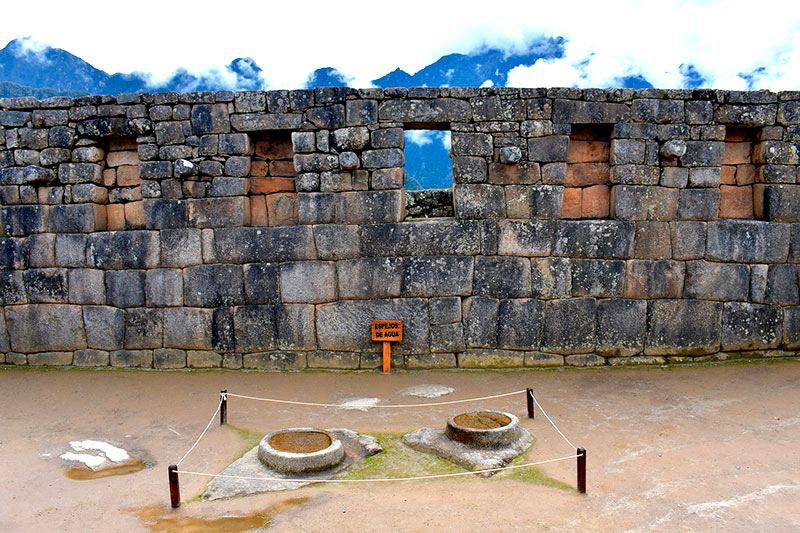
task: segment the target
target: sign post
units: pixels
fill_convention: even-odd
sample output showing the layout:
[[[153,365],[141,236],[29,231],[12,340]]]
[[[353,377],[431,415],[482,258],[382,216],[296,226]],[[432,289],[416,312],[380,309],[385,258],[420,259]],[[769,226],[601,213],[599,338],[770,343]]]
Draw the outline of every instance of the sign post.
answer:
[[[403,323],[399,320],[373,320],[371,330],[371,336],[372,340],[382,342],[382,370],[386,373],[390,372],[391,368],[391,342],[397,342],[402,341],[403,331]]]

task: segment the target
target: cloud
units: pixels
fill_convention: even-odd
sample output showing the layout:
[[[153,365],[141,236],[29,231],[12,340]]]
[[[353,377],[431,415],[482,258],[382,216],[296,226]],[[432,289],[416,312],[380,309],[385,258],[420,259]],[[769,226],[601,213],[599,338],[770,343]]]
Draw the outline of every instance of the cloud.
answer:
[[[419,146],[424,146],[433,143],[433,135],[435,132],[428,130],[406,130],[405,133],[406,141],[415,144]]]
[[[327,0],[305,0],[302,17],[298,18],[296,5],[288,2],[231,4],[216,14],[187,1],[141,0],[124,13],[124,24],[117,24],[105,1],[85,0],[77,10],[70,2],[43,0],[37,5],[48,17],[31,17],[27,4],[15,1],[4,7],[4,19],[15,23],[0,25],[0,40],[7,42],[23,34],[71,52],[107,72],[151,71],[155,79],[166,79],[180,67],[193,74],[214,70],[227,77],[225,67],[233,57],[252,57],[262,69],[269,88],[300,88],[315,69],[330,65],[348,79],[351,86],[368,87],[373,80],[399,67],[411,74],[449,53],[466,53],[490,46],[511,53],[527,52],[551,38],[562,37],[566,40],[562,59],[515,68],[512,85],[614,86],[625,76],[641,76],[657,87],[682,87],[688,83],[680,67],[691,64],[707,86],[784,89],[800,87],[800,12],[794,0],[682,0],[667,2],[573,0],[569,2],[533,2],[529,0],[508,0],[500,6],[487,6],[484,0],[463,0],[455,10],[450,3],[410,0],[393,6],[389,13],[378,14],[370,0],[353,0],[346,9],[332,10]],[[78,26],[92,31],[73,31]]]

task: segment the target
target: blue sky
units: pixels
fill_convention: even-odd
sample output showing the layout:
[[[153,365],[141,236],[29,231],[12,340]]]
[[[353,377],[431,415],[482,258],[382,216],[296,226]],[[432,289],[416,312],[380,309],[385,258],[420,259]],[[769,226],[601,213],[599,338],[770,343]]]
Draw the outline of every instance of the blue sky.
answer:
[[[509,76],[509,85],[603,87],[622,76],[641,75],[657,87],[680,87],[686,82],[682,70],[691,64],[711,87],[729,89],[766,88],[774,90],[800,89],[800,11],[797,0],[723,1],[571,1],[438,2],[409,0],[402,2],[338,2],[307,0],[300,2],[172,2],[141,0],[134,2],[71,2],[42,0],[34,7],[18,1],[4,6],[4,20],[0,27],[0,46],[14,38],[29,36],[28,46],[34,49],[43,43],[66,50],[108,72],[145,71],[162,80],[179,67],[198,72],[221,67],[237,57],[252,57],[263,70],[270,88],[299,88],[313,70],[327,65],[339,69],[356,87],[368,87],[371,80],[399,67],[411,74],[448,53],[467,53],[484,45],[519,52],[542,37],[562,37],[566,40],[564,57],[514,69]]]

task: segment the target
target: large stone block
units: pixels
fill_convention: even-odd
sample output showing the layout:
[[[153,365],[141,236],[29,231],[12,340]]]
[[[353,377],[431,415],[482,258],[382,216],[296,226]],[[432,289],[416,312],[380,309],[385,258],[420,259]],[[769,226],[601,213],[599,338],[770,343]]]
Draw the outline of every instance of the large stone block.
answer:
[[[6,206],[0,207],[0,219],[2,222],[2,231],[4,235],[11,236],[22,236],[37,233],[41,233],[47,231],[49,227],[49,206],[35,205],[21,205],[19,206]]]
[[[393,99],[380,103],[378,110],[378,116],[380,120],[389,120],[394,122],[413,123],[448,123],[458,121],[469,121],[472,117],[472,109],[467,101],[445,98],[420,100],[416,99]]]
[[[632,257],[634,248],[635,225],[631,222],[603,221],[557,221],[552,255],[561,256],[624,259]]]
[[[306,354],[299,352],[278,351],[264,352],[250,353],[243,356],[243,367],[249,369],[284,371],[301,370],[305,369],[307,365]]]
[[[569,137],[565,135],[555,135],[551,136],[532,138],[528,140],[528,160],[538,162],[551,162],[566,161],[569,142]]]
[[[361,254],[365,256],[449,255],[473,255],[481,252],[481,231],[477,222],[473,221],[432,220],[430,221],[406,222],[399,224],[366,225],[361,227]]]
[[[105,279],[107,303],[112,306],[124,308],[133,307],[140,307],[145,305],[145,272],[140,270],[114,270],[106,272]]]
[[[250,305],[235,308],[234,315],[235,342],[237,352],[245,353],[269,351],[276,349],[277,343],[277,335],[275,306],[264,305],[260,306]]]
[[[542,343],[542,350],[550,353],[567,354],[588,353],[594,350],[596,343],[596,335],[595,302],[594,298],[574,298],[576,299],[553,300],[546,303],[544,314],[544,325]]]
[[[186,227],[188,223],[188,201],[180,199],[144,199],[143,204],[145,226],[150,229],[169,229]]]
[[[287,227],[241,228],[222,228],[215,230],[214,235],[216,256],[234,264],[274,262],[305,260],[314,259],[316,255],[312,228],[307,226],[285,226]]]
[[[63,163],[58,166],[58,179],[61,184],[71,184],[88,183],[103,184],[102,171],[102,165],[91,163]]]
[[[68,295],[67,271],[65,269],[51,268],[45,268],[43,269],[29,269],[23,272],[23,281],[29,302],[34,303],[66,303]]]
[[[686,265],[686,276],[684,292],[684,297],[694,299],[732,301],[743,301],[748,299],[749,291],[749,271],[746,265],[727,263],[720,263],[700,261],[688,261]]]
[[[520,257],[479,256],[475,258],[474,275],[474,287],[473,291],[475,295],[499,298],[527,298],[531,296],[531,268],[529,260]]]
[[[621,220],[673,220],[677,213],[680,193],[678,189],[652,186],[636,185],[617,185],[612,188],[611,203],[612,216]]]
[[[645,355],[701,355],[719,351],[722,320],[722,304],[718,302],[691,300],[652,300],[648,305]]]
[[[50,214],[52,230],[57,233],[87,233],[105,230],[107,226],[106,215],[106,207],[103,205],[92,204],[86,203],[87,204],[65,205],[53,205],[50,209]]]
[[[402,296],[409,297],[466,296],[472,293],[473,269],[473,259],[470,255],[466,257],[448,256],[418,256],[405,259],[405,267],[402,274]],[[340,283],[342,277],[340,272]]]
[[[445,353],[462,352],[466,349],[464,338],[463,327],[461,323],[446,323],[448,324],[431,325],[431,352],[436,353]]]
[[[202,104],[193,106],[191,112],[192,133],[196,135],[223,133],[230,132],[230,124],[227,104],[221,103],[216,104]]]
[[[22,304],[27,303],[27,296],[25,290],[25,285],[23,281],[22,271],[0,271],[0,305]]]
[[[725,104],[719,106],[714,112],[714,119],[718,124],[749,126],[761,126],[774,124],[777,112],[777,104],[755,105],[735,105]]]
[[[283,304],[275,307],[277,338],[276,342],[279,349],[288,350],[313,350],[317,347],[316,340],[315,315],[315,306],[308,304]]]
[[[54,304],[34,304],[28,305],[5,307],[5,318],[11,349],[16,352],[29,353],[52,351],[69,351],[87,348],[86,333],[83,324],[81,306]]]
[[[652,259],[654,260],[671,258],[671,237],[669,223],[665,222],[651,221],[641,221],[636,223],[635,247],[634,254],[637,259]]]
[[[454,187],[454,201],[456,217],[464,219],[504,218],[506,216],[504,191],[502,186],[483,184],[461,184],[457,183]]]
[[[531,259],[532,276],[532,297],[542,299],[555,299],[568,298],[571,294],[571,283],[572,277],[570,260],[565,258],[551,257],[545,258],[535,258]]]
[[[90,269],[70,269],[68,273],[69,297],[69,302],[76,304],[105,304],[106,300],[104,273],[102,270]]]
[[[335,196],[339,196],[331,193],[299,193],[297,199],[298,223],[302,225],[315,224],[333,224],[336,214]]]
[[[774,349],[780,345],[782,338],[783,313],[780,307],[737,302],[724,303],[722,325],[722,350],[751,350]]]
[[[429,308],[430,324],[444,324],[461,322],[461,299],[458,297],[444,297],[442,298],[433,298],[428,300]]]
[[[335,222],[345,224],[366,224],[396,222],[403,220],[405,211],[404,190],[385,190],[383,191],[370,191],[342,192],[334,195]]]
[[[116,308],[103,306],[84,306],[82,310],[88,347],[91,348],[105,350],[114,350],[123,348],[124,336],[125,318],[122,310]]]
[[[783,337],[783,346],[787,349],[795,350],[800,349],[800,307],[793,306],[784,308]]]
[[[345,125],[345,109],[343,105],[338,104],[313,108],[307,111],[306,116],[308,120],[318,128],[323,129],[329,129],[340,128]]]
[[[403,258],[391,257],[393,258],[367,258],[339,261],[336,266],[338,279],[339,298],[346,299],[369,299],[398,297],[401,293],[403,274]]]
[[[87,236],[82,234],[57,234],[55,241],[55,261],[56,265],[66,267],[81,267],[85,266],[87,257],[86,252]]]
[[[187,355],[185,350],[166,348],[160,348],[153,350],[153,368],[166,369],[185,368],[187,365]]]
[[[147,349],[158,348],[162,346],[163,330],[163,313],[161,309],[138,308],[134,308],[125,310],[125,340],[124,345],[126,349]]]
[[[402,320],[404,324],[404,336],[402,341],[393,345],[392,351],[397,354],[420,354],[429,352],[429,330],[426,300],[413,298],[400,299],[357,301],[342,301],[317,306],[316,315],[316,325],[319,348],[324,350],[371,352],[379,350],[379,346],[370,340],[369,332],[372,320]]]
[[[488,169],[485,157],[463,156],[454,156],[452,167],[453,180],[456,184],[479,183],[485,183],[488,179]]]
[[[125,349],[110,352],[110,363],[112,367],[147,368],[153,367],[153,351],[148,349],[140,350],[133,350]]]
[[[589,124],[593,123],[604,124],[622,122],[628,122],[632,116],[627,105],[618,103],[596,102],[589,102],[574,100],[556,99],[553,105],[552,118],[553,122],[561,124]]]
[[[35,366],[68,366],[73,364],[73,352],[69,351],[59,351],[57,352],[43,352],[27,355],[27,361],[28,365]]]
[[[778,224],[759,221],[735,220],[720,220],[708,224],[707,258],[712,260],[754,263],[774,263],[786,261],[788,255],[790,239],[790,226],[786,224]]]
[[[246,113],[244,114],[236,114],[231,116],[231,124],[234,130],[241,131],[283,130],[296,130],[301,127],[303,119],[303,115],[299,113],[273,113],[269,114],[255,113]]]
[[[798,275],[797,266],[793,264],[772,264],[768,268],[765,298],[766,303],[785,305],[797,305],[800,301],[800,295],[798,287]]]
[[[615,260],[574,259],[571,266],[572,274],[572,296],[621,297],[625,278],[625,261]]]
[[[187,212],[189,225],[196,228],[211,228],[248,225],[250,220],[250,203],[247,197],[227,197],[192,199],[188,200]]]
[[[497,316],[497,346],[502,349],[527,350],[536,349],[540,346],[542,336],[544,303],[538,300],[526,299],[507,299],[500,301]]]
[[[184,269],[184,305],[198,307],[216,307],[244,304],[244,285],[242,267],[238,265],[219,265],[198,265]]]
[[[759,190],[763,190],[763,196],[760,213],[758,213],[759,209],[758,200],[756,200],[756,214],[759,214],[766,220],[777,222],[800,222],[800,185],[769,185],[757,186],[753,193],[757,196]]]
[[[213,350],[229,352],[234,350],[235,344],[234,308],[215,308],[213,312],[212,341]]]
[[[94,268],[111,269],[138,268],[154,268],[158,266],[160,257],[160,244],[158,232],[146,231],[121,231],[117,232],[102,232],[89,235],[87,246],[87,263]]]
[[[633,102],[631,106],[631,113],[633,120],[638,122],[662,124],[683,122],[685,117],[684,112],[684,104],[683,100],[652,99],[638,99]]]
[[[624,298],[637,298],[641,299],[660,298],[680,298],[684,290],[684,281],[685,267],[684,262],[668,260],[631,260],[627,262],[623,292]]]
[[[30,236],[24,240],[22,251],[25,257],[27,266],[36,268],[43,267],[51,267],[56,265],[55,260],[55,234],[48,233],[46,234],[35,234]]]
[[[550,254],[555,226],[553,221],[521,221],[503,220],[498,223],[499,234],[498,245],[498,255],[527,256],[546,256]]]
[[[467,347],[484,347],[491,348],[497,346],[497,333],[499,305],[500,301],[494,298],[478,297],[473,297],[463,300],[464,332]]]
[[[197,229],[190,229],[165,229],[160,232],[161,250],[160,266],[182,268],[188,266],[202,264],[201,231]]]
[[[308,262],[298,262],[284,263],[280,265],[280,284],[282,301],[288,303],[318,303],[336,300],[336,268],[333,262],[310,261]]]
[[[698,189],[681,189],[680,193],[678,213],[678,218],[682,220],[711,220],[716,219],[719,210],[720,194],[719,189],[713,188],[702,188]]]
[[[321,368],[343,370],[351,370],[360,368],[361,354],[356,352],[334,351],[317,351],[306,355],[308,368]]]
[[[525,352],[519,351],[476,348],[478,349],[468,349],[463,353],[459,355],[458,362],[460,368],[518,368],[524,366],[524,356]]]
[[[213,310],[206,309],[182,307],[182,308],[164,309],[164,346],[168,348],[179,348],[189,350],[208,350],[212,349]]]
[[[597,343],[596,352],[601,355],[606,356],[624,357],[636,355],[643,351],[646,326],[646,311],[647,305],[646,301],[623,299],[609,299],[599,301],[597,305]]]
[[[452,135],[452,154],[455,156],[493,156],[493,144],[491,135],[482,133],[454,132]]]
[[[180,270],[176,269],[154,269],[147,271],[145,279],[145,288],[147,305],[153,307],[166,307],[179,306],[183,304],[183,276]]]
[[[244,265],[244,286],[245,302],[248,304],[266,304],[277,303],[279,300],[279,265],[270,263],[258,263],[252,264]]]
[[[326,224],[322,225],[318,225],[313,228],[315,242],[319,258],[325,260],[330,260],[349,259],[358,257],[360,246],[360,237],[359,226],[355,225],[343,225]]]
[[[80,367],[92,367],[109,366],[110,362],[110,357],[108,351],[92,349],[74,351],[73,365]]]
[[[505,99],[498,96],[473,98],[469,102],[473,105],[474,121],[519,121],[526,118],[526,109],[525,102],[519,99]]]

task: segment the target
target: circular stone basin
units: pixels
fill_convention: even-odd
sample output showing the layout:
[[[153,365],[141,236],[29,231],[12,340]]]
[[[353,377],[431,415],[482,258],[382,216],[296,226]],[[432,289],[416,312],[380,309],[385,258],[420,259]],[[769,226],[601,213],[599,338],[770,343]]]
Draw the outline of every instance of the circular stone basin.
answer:
[[[473,446],[505,446],[510,444],[520,437],[521,429],[518,418],[513,414],[499,411],[481,410],[467,412],[452,416],[447,423],[445,434],[449,439]]]
[[[327,431],[313,428],[290,428],[273,432],[265,436],[260,442],[258,448],[258,457],[261,462],[274,470],[285,473],[313,472],[327,469],[340,463],[344,456],[344,451],[341,441]]]

